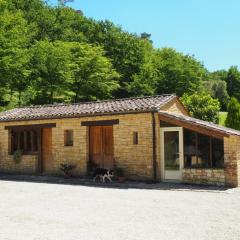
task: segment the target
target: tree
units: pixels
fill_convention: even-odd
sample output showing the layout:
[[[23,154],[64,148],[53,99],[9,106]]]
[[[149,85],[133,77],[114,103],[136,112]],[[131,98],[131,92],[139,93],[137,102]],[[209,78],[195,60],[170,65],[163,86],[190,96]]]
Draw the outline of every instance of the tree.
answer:
[[[151,39],[151,34],[144,32],[140,34],[140,38],[143,39],[144,39],[150,42],[150,43],[154,43],[153,42]]]
[[[188,110],[193,117],[207,121],[211,122],[218,123],[220,107],[219,101],[217,99],[213,99],[210,94],[209,94],[205,92],[200,92],[202,93],[195,93],[191,95],[185,94],[182,96],[181,100]]]
[[[30,41],[29,36],[29,30],[26,19],[25,21],[22,11],[9,11],[6,2],[2,1],[0,3],[0,12],[1,10],[0,19],[0,77],[1,89],[5,89],[4,94],[1,94],[2,98],[9,93],[10,95],[10,101],[12,101],[12,98],[15,92],[18,94],[17,99],[18,105],[21,105],[22,101],[22,93],[27,89],[29,80],[28,77],[31,71],[29,67],[30,55],[28,47]]]
[[[93,100],[104,99],[113,97],[113,91],[118,89],[119,85],[118,83],[119,75],[113,68],[111,62],[107,58],[103,56],[105,51],[100,47],[94,47],[88,44],[71,43],[70,49],[71,47],[72,59],[71,67],[72,75],[72,79],[70,89],[74,94],[74,101]]]
[[[58,0],[58,4],[61,6],[65,6],[66,4],[70,2],[74,2],[74,0]]]
[[[88,41],[86,34],[85,36],[84,29],[85,29],[91,28],[91,21],[87,20],[84,16],[81,15],[76,13],[76,11],[70,8],[63,7],[59,7],[55,9],[55,18],[53,26],[52,34],[49,34],[48,37],[54,41],[58,40],[68,42],[82,42],[87,43]]]
[[[240,105],[237,99],[233,97],[232,97],[228,105],[228,114],[225,123],[226,126],[235,129],[240,130]]]
[[[212,86],[213,96],[213,98],[218,99],[220,103],[221,107],[222,110],[226,110],[229,98],[229,96],[227,90],[227,86],[226,82],[219,80],[221,81],[214,82]]]
[[[32,103],[37,104],[48,103],[60,101],[76,101],[150,95],[168,93],[175,93],[179,96],[185,94],[191,95],[197,92],[208,91],[213,98],[217,98],[221,104],[221,109],[225,110],[228,99],[225,81],[229,95],[240,99],[240,75],[237,67],[232,67],[227,71],[223,70],[210,73],[206,70],[202,63],[196,60],[194,56],[182,54],[171,48],[154,49],[150,38],[152,34],[144,32],[139,35],[130,33],[109,21],[98,21],[86,17],[75,10],[65,5],[73,0],[59,0],[58,6],[49,6],[48,1],[38,0],[0,0],[0,105],[6,105],[10,107]]]
[[[209,91],[209,92],[213,98],[215,98],[219,100],[222,112],[227,110],[227,105],[229,100],[229,96],[227,90],[227,86],[226,81],[222,80],[219,79],[221,78],[212,78],[212,76],[211,74],[209,80],[205,82],[206,90]]]
[[[228,70],[226,79],[227,85],[228,95],[229,93],[230,97],[236,97],[238,100],[239,102],[240,98],[240,72],[239,72],[237,67],[235,66],[233,66]]]
[[[27,21],[28,27],[30,30],[28,34],[28,36],[31,40],[32,44],[33,43],[37,40],[41,40],[50,39],[49,35],[50,36],[53,35],[55,26],[56,16],[55,9],[50,7],[46,5],[46,1],[38,0],[8,0],[9,2],[9,9],[14,12],[21,11],[23,14],[25,20]]]
[[[121,87],[115,93],[115,97],[128,97],[132,95],[128,91],[127,85],[131,82],[133,78],[136,74],[140,73],[143,64],[147,63],[149,57],[153,48],[151,43],[148,40],[140,38],[136,35],[125,32],[119,27],[115,26],[112,22],[108,21],[102,21],[93,24],[90,28],[88,35],[89,42],[95,44],[102,45],[106,56],[112,60],[113,67],[120,75],[119,83]]]
[[[220,81],[218,80],[226,81],[227,76],[228,72],[229,71],[223,70],[219,70],[209,73],[209,76],[211,81]]]
[[[53,43],[48,41],[39,41],[32,49],[32,55],[31,64],[32,72],[31,77],[32,81],[32,85],[36,90],[36,94],[32,102],[43,103],[52,103],[60,97],[61,101],[68,95],[65,95],[67,87],[70,83],[71,76],[70,65],[71,56],[68,44],[63,42],[58,41]]]
[[[132,80],[132,81],[127,84],[127,89],[131,96],[139,96],[154,95],[156,91],[156,87],[157,83],[158,75],[156,71],[156,70],[151,63],[147,63],[143,65],[139,74],[134,74]]]
[[[155,51],[153,63],[158,75],[157,79],[158,79],[156,88],[157,94],[168,93],[175,93],[179,96],[181,96],[185,93],[189,93],[189,94],[193,93],[198,90],[206,76],[207,76],[207,72],[203,65],[196,60],[191,56],[182,54],[177,52],[173,49],[169,48],[162,48],[164,49],[159,49]]]

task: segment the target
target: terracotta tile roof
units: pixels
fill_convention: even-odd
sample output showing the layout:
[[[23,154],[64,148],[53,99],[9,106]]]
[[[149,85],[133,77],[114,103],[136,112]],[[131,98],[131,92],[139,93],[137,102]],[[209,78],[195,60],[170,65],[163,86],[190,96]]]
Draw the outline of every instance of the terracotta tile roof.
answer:
[[[209,130],[209,131],[213,130],[217,132],[229,135],[236,135],[240,136],[240,131],[225,127],[215,124],[214,123],[201,120],[191,117],[170,112],[162,111],[160,109],[159,114],[167,117],[173,119],[178,120],[181,122],[185,122],[195,126],[202,127]]]
[[[137,98],[119,99],[103,101],[89,102],[78,103],[70,104],[63,104],[43,105],[24,107],[16,108],[8,111],[0,112],[0,122],[9,121],[29,120],[44,119],[49,119],[66,118],[82,116],[100,115],[111,114],[123,113],[146,112],[155,111],[159,109],[164,105],[176,97],[175,95],[157,95],[159,96],[141,97]]]

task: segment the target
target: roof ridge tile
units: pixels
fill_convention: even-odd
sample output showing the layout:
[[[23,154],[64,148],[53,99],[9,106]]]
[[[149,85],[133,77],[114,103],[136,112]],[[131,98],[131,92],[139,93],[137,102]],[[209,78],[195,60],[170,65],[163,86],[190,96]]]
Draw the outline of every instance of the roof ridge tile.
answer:
[[[83,102],[65,103],[59,103],[47,104],[35,105],[23,106],[19,106],[13,109],[33,108],[48,107],[68,106],[71,105],[75,106],[73,105],[93,104],[100,103],[115,102],[119,102],[129,100],[147,99],[152,98],[164,97],[171,96],[175,96],[176,98],[176,94],[160,94],[162,95],[157,95],[137,97],[124,98],[108,99],[104,100],[90,101]]]

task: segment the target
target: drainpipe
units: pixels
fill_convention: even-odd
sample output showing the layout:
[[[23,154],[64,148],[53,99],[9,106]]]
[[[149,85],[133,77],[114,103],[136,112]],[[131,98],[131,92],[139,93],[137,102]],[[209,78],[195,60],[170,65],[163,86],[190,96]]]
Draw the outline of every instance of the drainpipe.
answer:
[[[157,180],[157,168],[156,153],[156,123],[155,116],[155,112],[151,112],[152,116],[152,142],[153,146],[152,144],[153,154],[153,181],[156,182]]]

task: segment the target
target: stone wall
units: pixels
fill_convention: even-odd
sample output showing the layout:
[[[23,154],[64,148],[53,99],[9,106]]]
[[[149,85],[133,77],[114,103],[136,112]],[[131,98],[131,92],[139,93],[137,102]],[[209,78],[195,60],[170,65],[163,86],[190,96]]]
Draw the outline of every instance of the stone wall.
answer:
[[[10,155],[8,149],[9,141],[8,130],[5,130],[3,124],[1,124],[0,129],[0,171],[3,172],[12,173],[10,172],[18,173],[31,174],[36,172],[36,170],[38,158],[36,155],[23,155],[20,162],[16,163],[14,160],[13,155]]]
[[[38,157],[35,155],[26,155],[22,156],[21,161],[18,163],[15,162],[13,158],[13,155],[4,156],[4,158],[1,154],[1,159],[6,159],[3,161],[1,161],[0,167],[0,171],[3,172],[8,173],[27,174],[33,174],[36,172],[37,166]]]
[[[240,137],[238,136],[231,136],[228,138],[224,138],[224,161],[225,171],[226,185],[232,186],[235,187],[240,185]]]
[[[36,173],[37,156],[24,155],[23,160],[19,165],[15,164],[12,158],[12,156],[8,155],[8,131],[4,129],[5,126],[10,125],[25,125],[51,123],[56,123],[56,127],[52,129],[52,163],[50,164],[51,168],[47,169],[46,173],[51,174],[60,174],[59,168],[61,163],[65,163],[66,162],[75,164],[77,167],[74,171],[74,175],[82,176],[86,175],[87,163],[89,158],[88,153],[88,127],[84,126],[81,126],[81,121],[91,121],[100,120],[119,119],[119,125],[113,125],[114,149],[114,158],[117,166],[124,168],[126,175],[129,179],[152,179],[153,175],[152,158],[152,118],[151,113],[143,113],[141,114],[128,114],[108,116],[88,117],[51,120],[46,120],[24,121],[0,123],[0,171],[18,173]],[[68,129],[73,130],[74,138],[74,145],[71,147],[64,147],[64,130]],[[134,131],[138,132],[139,144],[134,146],[133,142],[133,133]]]
[[[161,110],[171,112],[180,114],[189,116],[189,114],[186,109],[180,101],[176,98],[174,99],[162,107]]]
[[[187,183],[196,184],[200,184],[219,185],[224,185],[225,183],[225,178],[224,169],[203,169],[185,168],[184,170],[183,168],[182,174],[183,182]]]
[[[152,135],[151,114],[145,114],[145,116],[141,116],[140,118],[136,119],[132,116],[125,121],[124,126],[120,124],[118,125],[114,125],[114,153],[116,164],[120,167],[124,168],[126,173],[129,178],[138,179],[152,179],[153,175],[152,152],[153,154],[152,143]],[[133,133],[134,131],[138,132],[138,145],[133,145]]]

